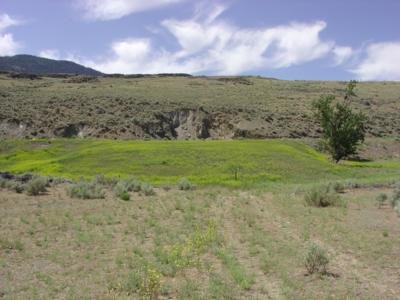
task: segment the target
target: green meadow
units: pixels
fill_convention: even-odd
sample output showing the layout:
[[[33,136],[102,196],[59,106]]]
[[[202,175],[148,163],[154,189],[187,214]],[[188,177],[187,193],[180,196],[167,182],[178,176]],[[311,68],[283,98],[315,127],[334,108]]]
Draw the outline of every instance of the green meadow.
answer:
[[[368,161],[347,161],[336,164],[330,161],[328,156],[315,150],[300,140],[275,139],[271,140],[206,140],[172,141],[159,140],[143,141],[134,141],[87,139],[49,139],[47,140],[9,140],[0,142],[0,170],[18,173],[31,172],[43,175],[48,175],[74,179],[81,177],[89,178],[97,174],[102,174],[108,177],[135,177],[159,185],[176,183],[179,179],[185,177],[199,185],[215,185],[239,187],[281,184],[294,184],[321,183],[335,180],[339,181],[354,180],[373,182],[399,179],[400,171],[400,160],[391,159]]]

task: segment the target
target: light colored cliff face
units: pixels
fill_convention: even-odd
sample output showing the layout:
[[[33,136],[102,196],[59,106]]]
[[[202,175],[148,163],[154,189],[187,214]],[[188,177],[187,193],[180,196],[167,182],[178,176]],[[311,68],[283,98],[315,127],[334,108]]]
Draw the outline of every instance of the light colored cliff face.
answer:
[[[163,139],[208,139],[256,138],[301,137],[313,137],[318,136],[316,125],[308,128],[294,127],[289,121],[286,125],[284,119],[259,118],[251,119],[246,119],[239,115],[219,113],[209,113],[199,109],[183,109],[164,113],[156,113],[151,120],[145,121],[134,119],[123,120],[119,125],[115,119],[103,123],[75,122],[71,121],[55,123],[38,122],[34,124],[26,124],[17,120],[4,120],[0,122],[0,138],[35,138],[62,137],[67,138],[71,137],[86,138],[90,137],[103,138],[134,139],[150,138]],[[283,130],[275,130],[278,125]]]

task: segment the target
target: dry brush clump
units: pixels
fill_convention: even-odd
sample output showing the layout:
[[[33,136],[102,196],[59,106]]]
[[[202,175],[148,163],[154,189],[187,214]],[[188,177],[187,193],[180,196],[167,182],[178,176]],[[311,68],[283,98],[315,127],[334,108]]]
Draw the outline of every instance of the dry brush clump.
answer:
[[[9,189],[7,190],[13,191],[17,193],[21,193],[25,192],[31,196],[37,196],[47,192],[47,188],[50,186],[50,182],[49,178],[37,175],[34,176],[30,174],[24,174],[22,175],[11,175],[10,178],[0,178],[0,188]]]
[[[132,192],[140,192],[147,196],[154,195],[155,193],[154,189],[152,185],[146,182],[131,178],[127,178],[129,179],[124,179],[117,182],[114,187],[114,194],[121,199],[126,201],[130,200],[130,196],[129,193]]]
[[[397,185],[394,191],[390,201],[391,206],[392,206],[400,218],[400,184],[397,184]]]
[[[194,184],[189,180],[187,178],[183,178],[179,180],[178,185],[178,189],[183,191],[192,190],[195,188]]]
[[[329,259],[326,250],[320,246],[316,244],[312,244],[309,248],[309,249],[305,257],[305,259],[304,263],[307,270],[309,274],[312,274],[317,273],[323,275],[327,273],[327,268],[329,263]]]
[[[41,194],[47,192],[47,187],[49,187],[49,182],[48,178],[39,176],[35,176],[27,183],[26,187],[26,191],[28,194],[29,195],[36,196]]]
[[[378,205],[378,208],[382,208],[385,203],[388,199],[388,198],[387,194],[383,193],[381,193],[376,197],[376,201]]]
[[[104,186],[96,181],[96,179],[92,179],[91,181],[80,179],[79,181],[75,183],[68,186],[67,191],[70,197],[74,198],[85,199],[103,199],[105,196]]]
[[[336,191],[337,190],[330,185],[326,186],[324,186],[317,188],[315,188],[305,194],[304,198],[306,203],[310,206],[320,207],[339,206],[345,206],[345,204],[344,200],[340,197]]]

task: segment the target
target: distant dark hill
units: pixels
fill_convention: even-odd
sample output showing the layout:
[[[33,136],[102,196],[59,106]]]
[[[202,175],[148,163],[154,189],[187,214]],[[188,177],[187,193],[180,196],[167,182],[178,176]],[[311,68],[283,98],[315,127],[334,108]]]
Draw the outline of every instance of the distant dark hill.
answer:
[[[0,57],[0,71],[41,75],[52,74],[74,74],[90,76],[97,76],[102,75],[102,73],[93,69],[85,67],[76,63],[69,61],[60,60],[55,60],[29,55],[16,55],[10,57],[6,56],[4,57]]]

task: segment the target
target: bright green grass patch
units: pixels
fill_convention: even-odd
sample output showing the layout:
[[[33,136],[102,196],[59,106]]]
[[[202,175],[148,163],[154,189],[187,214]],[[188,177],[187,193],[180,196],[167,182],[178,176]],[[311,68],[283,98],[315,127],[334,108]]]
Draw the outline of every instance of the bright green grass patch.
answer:
[[[208,185],[243,186],[266,185],[278,183],[307,183],[334,180],[363,179],[395,179],[400,177],[400,160],[391,160],[368,162],[346,162],[338,164],[332,163],[327,156],[317,152],[300,141],[275,139],[271,140],[225,140],[163,141],[158,140],[146,141],[123,141],[96,139],[56,139],[29,141],[30,140],[6,141],[0,142],[0,170],[19,173],[28,172],[71,178],[88,177],[100,174],[110,177],[126,177],[131,176],[157,184],[176,183],[180,178],[184,177],[197,184]],[[239,170],[237,181],[234,170]]]

